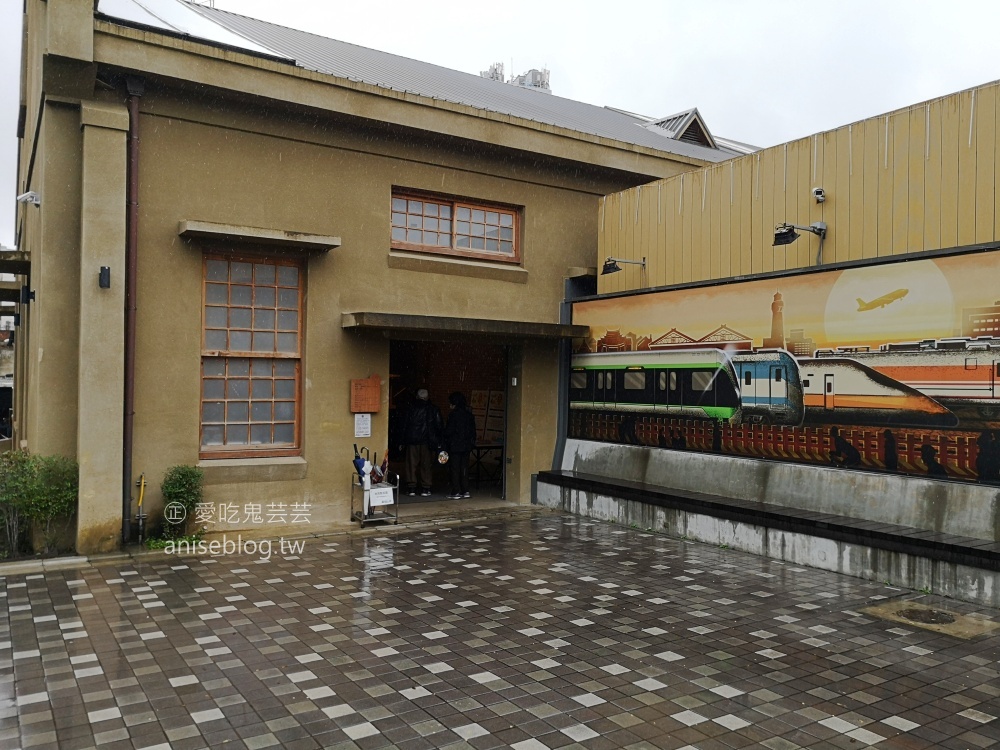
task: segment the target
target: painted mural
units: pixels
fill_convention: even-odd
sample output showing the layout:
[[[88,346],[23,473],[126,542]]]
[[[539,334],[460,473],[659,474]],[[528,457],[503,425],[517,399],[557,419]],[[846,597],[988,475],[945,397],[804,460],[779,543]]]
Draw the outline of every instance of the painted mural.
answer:
[[[574,303],[573,322],[590,327],[590,338],[575,342],[570,375],[570,437],[783,460],[1000,484],[1000,250],[988,251],[586,301]]]

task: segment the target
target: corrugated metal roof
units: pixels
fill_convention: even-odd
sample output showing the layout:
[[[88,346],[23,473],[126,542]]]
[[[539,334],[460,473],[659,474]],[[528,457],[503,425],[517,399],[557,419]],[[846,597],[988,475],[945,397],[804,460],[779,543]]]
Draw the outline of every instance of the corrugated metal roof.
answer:
[[[235,47],[259,54],[273,55],[271,51],[247,39],[241,37],[195,12],[186,4],[172,0],[165,2],[161,0],[99,0],[97,11],[101,14],[127,21],[136,25],[167,30],[174,33],[203,39],[230,47]]]
[[[125,22],[157,26],[148,19],[167,15],[169,6],[181,5],[245,41],[244,47],[252,52],[262,47],[275,56],[292,60],[302,68],[383,88],[410,93],[537,122],[708,162],[724,161],[742,152],[726,148],[714,149],[672,139],[663,130],[647,128],[648,119],[619,110],[597,106],[500,82],[400,56],[339,41],[182,0],[141,0],[148,20],[143,23],[120,12],[124,0],[100,0],[99,12]],[[218,35],[198,28],[184,32],[219,44]],[[165,23],[159,25],[169,33],[178,33],[175,28]],[[166,6],[158,13],[157,6]]]

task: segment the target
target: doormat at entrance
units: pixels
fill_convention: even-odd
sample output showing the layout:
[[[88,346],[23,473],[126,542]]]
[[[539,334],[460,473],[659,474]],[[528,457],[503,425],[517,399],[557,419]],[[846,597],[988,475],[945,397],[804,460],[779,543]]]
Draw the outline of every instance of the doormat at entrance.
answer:
[[[404,492],[400,492],[398,498],[398,502],[402,505],[422,503],[443,503],[452,504],[460,501],[447,498],[443,493],[434,493],[428,497],[418,495],[414,496],[409,496]]]

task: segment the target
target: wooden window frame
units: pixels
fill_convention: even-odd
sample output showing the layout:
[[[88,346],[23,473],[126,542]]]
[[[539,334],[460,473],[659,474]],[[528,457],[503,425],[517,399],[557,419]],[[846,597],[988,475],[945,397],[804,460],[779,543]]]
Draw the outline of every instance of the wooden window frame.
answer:
[[[510,265],[520,265],[522,261],[521,214],[523,208],[513,205],[475,200],[461,197],[394,188],[390,200],[390,249],[488,261]],[[396,199],[450,206],[450,245],[436,245],[410,242],[392,238],[393,229],[416,229],[411,227],[394,224],[394,214],[398,214],[393,204]],[[457,232],[458,210],[462,208],[512,216],[511,231],[512,254],[506,255],[501,252],[458,247],[458,237],[472,236]],[[501,231],[507,227],[498,222],[497,227]],[[420,231],[437,231],[440,235],[445,233],[438,230],[426,230],[422,227]],[[497,236],[498,243],[509,241]],[[404,212],[405,216],[416,215]]]
[[[212,252],[202,255],[202,308],[199,416],[199,455],[200,459],[255,458],[298,456],[302,454],[301,436],[303,412],[302,395],[302,377],[305,283],[306,262],[298,257],[276,257],[272,254],[247,252],[243,253]],[[292,402],[294,406],[292,444],[261,444],[259,448],[249,443],[229,446],[205,444],[205,404],[222,401],[224,411],[230,402],[243,399],[230,399],[225,389],[221,397],[206,397],[206,381],[221,380],[227,390],[230,363],[238,360],[248,360],[247,392],[248,416],[248,441],[252,424],[252,405],[254,401],[272,401],[272,414],[270,422],[260,422],[256,424],[283,424],[287,420],[275,420],[275,404]],[[272,265],[276,267],[274,306],[254,305],[255,296],[252,291],[249,305],[234,305],[230,293],[225,304],[209,304],[208,294],[209,284],[248,286],[254,289],[270,286],[252,279],[249,283],[234,282],[228,277],[226,282],[209,279],[208,265],[210,261],[222,261],[228,264],[239,263]],[[279,312],[293,310],[298,314],[294,352],[252,350],[254,331],[282,333],[277,319]],[[296,308],[281,307],[279,290],[293,288],[279,284],[277,277],[277,267],[294,267],[297,271]],[[275,362],[294,361],[294,385],[292,399],[280,398],[275,395],[275,383],[289,378],[276,373]],[[228,334],[233,330],[250,332],[250,350],[230,350],[231,338]],[[232,326],[228,311],[235,309],[250,309],[251,321],[249,328]],[[227,309],[227,322],[225,328],[215,325],[210,326],[207,319],[209,307]],[[209,330],[226,330],[226,349],[207,347]],[[258,310],[275,312],[274,326],[256,327],[254,312]],[[270,397],[253,399],[253,383],[268,380],[272,383]],[[272,362],[271,377],[253,377],[254,361]],[[223,360],[223,375],[206,375],[206,362],[216,359]],[[225,412],[222,419],[223,430],[228,423]],[[208,425],[221,424],[211,420]]]

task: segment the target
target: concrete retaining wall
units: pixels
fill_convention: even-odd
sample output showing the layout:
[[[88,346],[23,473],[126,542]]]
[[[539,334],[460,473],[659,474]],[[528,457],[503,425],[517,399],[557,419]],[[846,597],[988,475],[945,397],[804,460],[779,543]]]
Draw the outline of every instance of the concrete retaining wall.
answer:
[[[800,533],[787,532],[751,524],[734,522],[709,516],[550,485],[538,480],[536,502],[544,506],[589,517],[661,532],[673,536],[716,545],[870,580],[889,582],[893,586],[925,591],[991,607],[1000,607],[1000,573],[942,562],[906,554],[846,543]]]
[[[1000,542],[1000,488],[958,482],[938,481],[888,474],[758,460],[693,452],[678,451],[570,439],[566,441],[561,468],[606,477],[639,481],[668,489],[687,490],[863,519]]]
[[[605,477],[640,481],[667,489],[688,490],[919,528],[994,541],[1000,540],[999,489],[989,487],[739,458],[572,440],[568,440],[561,468]],[[946,596],[987,606],[1000,607],[1000,573],[794,532],[785,531],[583,491],[557,487],[538,480],[535,502],[547,507],[775,558],[780,560]]]

